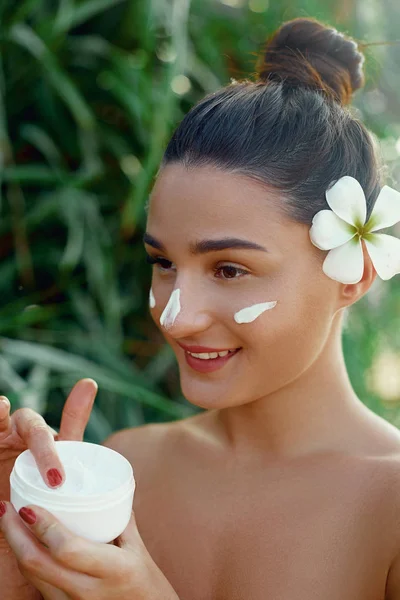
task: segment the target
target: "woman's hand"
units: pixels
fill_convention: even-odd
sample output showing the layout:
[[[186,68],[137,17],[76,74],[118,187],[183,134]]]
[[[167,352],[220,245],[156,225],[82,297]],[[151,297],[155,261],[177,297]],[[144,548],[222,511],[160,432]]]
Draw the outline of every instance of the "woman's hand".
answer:
[[[58,487],[65,479],[65,472],[56,451],[54,440],[70,440],[81,441],[90,416],[97,390],[97,383],[91,379],[82,379],[75,384],[66,401],[63,409],[59,434],[48,426],[42,416],[28,408],[20,408],[10,415],[10,401],[5,397],[0,395],[0,499],[9,498],[9,479],[15,460],[23,451],[29,448],[34,456],[40,472],[46,484],[50,487]]]
[[[18,515],[11,504],[4,502],[5,511],[0,521],[0,527],[18,562],[21,572],[28,581],[39,590],[45,600],[180,600],[175,592],[148,552],[140,536],[133,513],[127,528],[121,536],[115,540],[114,545],[90,542],[70,532],[54,517],[48,511],[33,505],[21,509]],[[26,525],[21,516],[30,523]]]

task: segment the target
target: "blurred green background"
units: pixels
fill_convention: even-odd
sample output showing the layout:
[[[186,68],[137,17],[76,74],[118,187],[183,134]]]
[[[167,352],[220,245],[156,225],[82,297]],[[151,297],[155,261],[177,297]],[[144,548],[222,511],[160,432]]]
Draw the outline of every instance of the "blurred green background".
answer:
[[[151,275],[141,240],[145,223],[145,205],[167,141],[184,114],[198,99],[235,79],[253,76],[257,53],[267,36],[286,19],[312,15],[365,43],[367,84],[354,100],[354,109],[379,139],[387,171],[386,182],[400,190],[400,45],[396,43],[400,18],[395,0],[232,0],[18,0],[3,0],[0,7],[0,213],[0,392],[10,398],[13,409],[28,405],[43,414],[50,425],[58,427],[63,402],[72,385],[81,377],[93,377],[100,388],[85,440],[99,442],[113,431],[151,421],[169,421],[198,411],[181,396],[175,358],[149,317],[148,302]],[[385,283],[378,279],[366,297],[348,312],[344,336],[344,350],[350,377],[357,394],[371,409],[400,426],[400,276]]]

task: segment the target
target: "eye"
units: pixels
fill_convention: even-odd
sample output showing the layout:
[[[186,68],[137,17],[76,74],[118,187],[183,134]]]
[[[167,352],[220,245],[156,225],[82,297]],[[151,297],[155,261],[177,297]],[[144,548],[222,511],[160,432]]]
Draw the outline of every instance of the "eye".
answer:
[[[151,255],[147,254],[146,255],[146,262],[152,265],[158,265],[159,269],[162,271],[166,271],[170,270],[173,263],[164,258],[160,257],[152,257]]]
[[[225,276],[219,277],[217,278],[224,279],[237,279],[242,276],[248,273],[249,272],[245,270],[231,265],[224,265],[219,267],[214,270],[215,273],[221,273],[225,272]]]
[[[224,280],[237,279],[244,275],[248,274],[248,271],[240,268],[233,265],[224,265],[214,268],[215,277]],[[152,265],[157,265],[160,272],[167,272],[172,270],[173,263],[170,261],[162,257],[154,257],[146,253],[146,262]]]

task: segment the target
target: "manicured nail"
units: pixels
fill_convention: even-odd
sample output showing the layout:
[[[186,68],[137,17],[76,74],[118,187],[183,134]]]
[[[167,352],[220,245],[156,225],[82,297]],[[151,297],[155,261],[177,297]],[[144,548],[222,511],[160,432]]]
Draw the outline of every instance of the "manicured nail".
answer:
[[[5,514],[6,510],[6,506],[7,506],[5,502],[1,501],[0,502],[0,518]]]
[[[19,510],[19,514],[22,519],[27,523],[31,525],[35,523],[36,521],[36,516],[33,510],[32,510],[28,508],[24,507]]]
[[[62,476],[58,469],[54,468],[53,468],[49,470],[48,470],[46,475],[49,483],[51,487],[55,487],[61,484],[62,480]]]

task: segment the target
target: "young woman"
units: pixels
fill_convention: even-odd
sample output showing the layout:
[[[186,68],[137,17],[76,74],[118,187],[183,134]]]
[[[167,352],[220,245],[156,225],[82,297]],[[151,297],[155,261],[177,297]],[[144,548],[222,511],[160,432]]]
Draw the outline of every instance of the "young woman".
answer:
[[[400,240],[381,231],[400,221],[400,193],[381,183],[373,142],[366,129],[345,106],[363,82],[362,56],[353,41],[313,20],[299,19],[284,24],[266,45],[258,81],[234,82],[204,99],[185,116],[168,145],[151,195],[145,245],[154,268],[150,299],[151,315],[176,353],[184,397],[206,411],[182,421],[123,430],[104,442],[126,456],[132,463],[138,485],[134,502],[135,519],[114,545],[91,544],[68,533],[48,512],[32,506],[18,514],[4,501],[1,522],[4,542],[12,546],[4,600],[26,600],[38,590],[45,599],[172,600],[400,600],[400,435],[397,429],[367,409],[351,387],[343,358],[341,336],[343,313],[369,290],[377,275],[386,280],[400,272]],[[10,416],[5,401],[2,441],[7,477],[17,454],[29,445],[45,478],[49,470],[57,486],[65,475],[53,449],[53,435],[38,415],[23,409]],[[78,382],[66,403],[58,439],[81,439],[97,388],[90,379]]]

